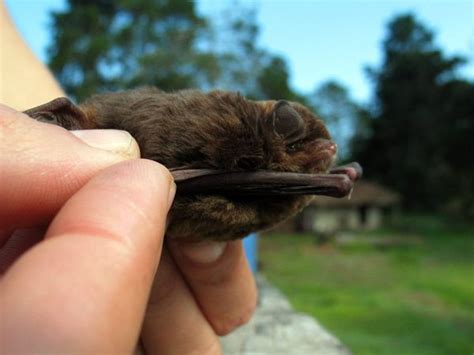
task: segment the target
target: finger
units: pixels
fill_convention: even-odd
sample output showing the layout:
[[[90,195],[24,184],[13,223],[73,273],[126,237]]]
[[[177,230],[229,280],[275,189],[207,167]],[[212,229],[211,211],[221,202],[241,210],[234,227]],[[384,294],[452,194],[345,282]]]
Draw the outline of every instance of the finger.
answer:
[[[212,328],[204,316],[176,266],[165,248],[163,252],[153,286],[143,325],[141,337],[143,345],[147,354],[207,354],[212,355],[221,353],[219,341]]]
[[[0,72],[2,84],[0,92],[0,102],[4,102],[18,108],[27,108],[50,100],[59,96],[65,96],[61,88],[47,68],[34,54],[22,37],[16,27],[6,7],[5,1],[0,1],[0,21],[2,50]]]
[[[154,274],[159,260],[167,213],[174,193],[172,180],[168,171],[157,163],[144,160],[133,160],[109,168],[96,176],[66,203],[48,229],[45,240],[26,252],[7,272],[2,280],[2,339],[7,339],[9,348],[6,353],[34,352],[39,353],[117,353],[131,352],[137,340]]]
[[[133,138],[127,132],[112,130],[83,131],[73,134],[60,127],[35,121],[23,114],[0,105],[0,142],[1,146],[0,165],[1,176],[0,193],[2,203],[0,205],[0,229],[26,228],[48,223],[52,217],[72,194],[78,190],[95,174],[106,167],[127,159],[139,157],[139,151]]]
[[[217,335],[224,335],[228,333],[249,320],[255,309],[257,300],[257,292],[255,282],[244,252],[241,240],[228,242],[206,242],[197,244],[170,242],[169,247],[172,255],[202,310]]]
[[[0,248],[0,275],[2,275],[20,255],[40,241],[41,241],[45,233],[45,230],[41,228],[40,229],[35,228],[31,229],[26,229],[18,230],[14,231],[7,241],[4,246]]]

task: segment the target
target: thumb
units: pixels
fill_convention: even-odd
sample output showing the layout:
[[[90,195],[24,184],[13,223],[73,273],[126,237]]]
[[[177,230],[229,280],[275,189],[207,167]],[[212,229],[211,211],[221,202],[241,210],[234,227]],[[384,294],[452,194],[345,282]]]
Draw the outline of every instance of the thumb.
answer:
[[[65,202],[100,170],[124,160],[139,158],[139,147],[128,132],[115,130],[99,130],[70,132],[60,127],[36,121],[21,113],[0,105],[0,181],[0,230],[38,226],[47,224]]]

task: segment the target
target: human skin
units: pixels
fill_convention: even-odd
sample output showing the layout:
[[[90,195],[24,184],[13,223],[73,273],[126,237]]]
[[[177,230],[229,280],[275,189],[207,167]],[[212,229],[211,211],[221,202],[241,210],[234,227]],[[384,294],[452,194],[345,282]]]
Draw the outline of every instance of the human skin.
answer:
[[[51,75],[45,65],[38,60],[19,34],[12,21],[3,0],[0,0],[0,103],[5,103],[16,109],[21,110],[46,102],[59,96],[64,96],[64,93],[58,84]]]
[[[139,158],[138,146],[127,132],[111,130],[69,132],[59,127],[37,122],[6,106],[0,104],[0,246],[0,266],[3,272],[0,281],[1,322],[0,327],[0,348],[7,353],[47,352],[52,353],[130,353],[140,339],[146,352],[165,354],[220,354],[218,335],[227,334],[250,318],[256,303],[256,287],[240,242],[192,244],[164,242],[167,214],[174,191],[174,185],[167,170],[157,163]],[[4,5],[0,2],[2,53],[7,43],[3,39],[10,30],[9,54],[16,61],[6,60],[2,54],[0,101],[21,110],[62,95],[62,91],[46,69],[28,50],[9,20]],[[31,71],[27,81],[21,71]],[[14,63],[23,63],[18,69]]]
[[[248,320],[257,302],[255,286],[239,241],[201,245],[163,244],[167,214],[174,195],[174,184],[168,171],[158,163],[138,158],[138,151],[131,137],[122,131],[105,131],[99,140],[97,130],[88,135],[82,131],[78,136],[59,127],[37,122],[18,112],[1,105],[0,110],[1,143],[0,226],[3,245],[0,256],[4,273],[0,281],[0,293],[2,309],[1,348],[10,353],[45,352],[99,352],[128,353],[133,349],[140,335],[145,349],[152,353],[220,353],[218,338]]]

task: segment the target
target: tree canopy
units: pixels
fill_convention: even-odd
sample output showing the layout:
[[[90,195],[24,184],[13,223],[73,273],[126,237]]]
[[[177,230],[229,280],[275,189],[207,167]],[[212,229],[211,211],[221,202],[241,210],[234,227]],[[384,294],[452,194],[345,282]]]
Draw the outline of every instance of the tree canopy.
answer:
[[[186,0],[163,1],[159,0],[112,0],[87,1],[69,0],[67,11],[53,13],[53,30],[54,36],[50,50],[49,63],[61,83],[67,92],[77,98],[82,99],[96,92],[129,88],[139,85],[153,85],[168,89],[177,89],[189,86],[201,86],[213,81],[216,75],[216,59],[212,52],[198,46],[205,39],[207,22],[196,13],[194,3]]]
[[[388,25],[386,37],[383,44],[384,60],[380,68],[371,70],[371,77],[375,85],[375,99],[369,135],[363,138],[357,137],[354,152],[355,157],[362,160],[369,176],[395,188],[402,193],[407,207],[428,210],[440,208],[454,210],[458,213],[473,213],[474,192],[473,161],[466,156],[468,149],[474,148],[467,138],[473,135],[474,103],[473,84],[457,78],[457,71],[464,61],[461,57],[447,57],[434,42],[434,33],[410,14],[395,17]]]
[[[146,85],[156,86],[164,90],[174,90],[186,88],[199,88],[204,89],[217,88],[239,91],[253,98],[293,98],[297,94],[289,87],[287,66],[284,59],[276,56],[256,45],[259,28],[256,23],[255,10],[234,4],[220,17],[224,20],[206,18],[197,13],[195,3],[187,0],[110,0],[88,1],[69,0],[66,11],[52,13],[53,39],[49,52],[49,65],[69,95],[79,100],[98,92],[119,90]]]

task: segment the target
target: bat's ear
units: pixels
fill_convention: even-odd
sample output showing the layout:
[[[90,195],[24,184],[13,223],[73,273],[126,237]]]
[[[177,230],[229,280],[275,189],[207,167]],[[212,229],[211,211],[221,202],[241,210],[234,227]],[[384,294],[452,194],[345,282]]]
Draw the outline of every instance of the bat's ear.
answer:
[[[286,101],[280,100],[275,104],[272,116],[267,122],[267,128],[270,124],[272,130],[277,134],[284,138],[288,143],[292,143],[302,138],[304,134],[305,125],[303,119],[295,109]]]
[[[71,101],[68,98],[62,97],[53,100],[47,103],[25,111],[23,112],[32,118],[33,118],[39,121],[54,124],[69,129],[78,129],[85,128],[87,118],[83,111]]]

